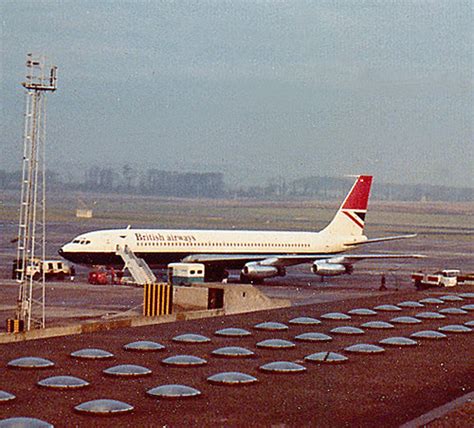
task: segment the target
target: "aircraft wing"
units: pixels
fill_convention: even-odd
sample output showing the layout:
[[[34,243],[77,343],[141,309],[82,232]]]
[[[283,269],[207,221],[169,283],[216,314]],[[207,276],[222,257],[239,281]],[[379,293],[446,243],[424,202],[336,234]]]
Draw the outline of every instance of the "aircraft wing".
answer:
[[[321,254],[299,255],[277,255],[241,254],[237,255],[227,254],[196,254],[184,258],[182,262],[190,262],[224,266],[243,265],[249,262],[259,262],[260,265],[265,266],[286,267],[306,263],[310,263],[319,260],[324,260],[329,263],[335,263],[339,264],[350,265],[358,261],[366,259],[390,259],[413,258],[424,258],[424,255],[416,254],[373,254],[335,255]]]
[[[249,262],[258,262],[263,265],[268,266],[288,266],[311,262],[316,260],[327,259],[333,256],[326,254],[296,255],[283,255],[279,254],[275,255],[263,254],[240,254],[236,255],[230,254],[194,254],[186,257],[181,261],[191,263],[202,263],[204,264],[226,266],[243,265]]]
[[[285,267],[305,263],[310,263],[319,260],[325,260],[331,263],[350,264],[363,259],[420,258],[424,256],[413,254],[403,254],[399,255],[391,254],[348,255],[340,256],[337,254],[329,254],[294,255],[283,255],[279,254],[273,255],[263,254],[196,254],[185,257],[182,262],[199,263],[230,268],[238,268],[249,262],[259,262],[259,264],[266,266]],[[348,247],[354,247],[365,244],[396,240],[415,238],[418,234],[408,234],[406,235],[401,235],[369,239],[363,242],[349,243],[344,245]]]

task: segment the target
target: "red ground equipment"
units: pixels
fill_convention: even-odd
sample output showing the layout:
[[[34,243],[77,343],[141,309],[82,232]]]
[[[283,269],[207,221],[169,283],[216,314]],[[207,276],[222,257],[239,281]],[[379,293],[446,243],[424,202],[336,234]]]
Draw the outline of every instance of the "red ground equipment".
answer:
[[[107,272],[102,270],[93,270],[89,272],[88,277],[88,283],[92,284],[101,285],[105,285],[109,283],[107,275]]]
[[[116,272],[114,268],[99,267],[90,271],[88,275],[88,283],[93,284],[99,285],[116,284],[121,284],[122,272],[120,271]]]

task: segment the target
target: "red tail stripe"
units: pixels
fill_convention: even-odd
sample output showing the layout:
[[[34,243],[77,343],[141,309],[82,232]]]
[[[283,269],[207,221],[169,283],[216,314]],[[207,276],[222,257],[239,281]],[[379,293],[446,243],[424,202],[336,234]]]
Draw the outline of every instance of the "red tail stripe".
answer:
[[[342,206],[342,209],[359,210],[367,210],[369,196],[372,182],[372,176],[359,176],[359,177],[352,190],[347,197]]]
[[[350,212],[346,211],[341,211],[347,216],[362,229],[364,228],[364,224],[354,217]]]

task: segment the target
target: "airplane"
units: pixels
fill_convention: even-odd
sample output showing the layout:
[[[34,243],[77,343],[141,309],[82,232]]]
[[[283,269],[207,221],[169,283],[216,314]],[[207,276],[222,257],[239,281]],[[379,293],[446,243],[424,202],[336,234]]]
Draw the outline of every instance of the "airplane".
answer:
[[[354,184],[331,222],[319,232],[229,230],[182,230],[160,229],[133,229],[129,227],[122,229],[92,231],[78,236],[60,248],[59,255],[74,263],[89,265],[101,265],[123,267],[124,263],[118,252],[119,248],[128,247],[137,257],[141,258],[152,268],[166,267],[171,262],[204,263],[207,281],[220,281],[227,277],[229,269],[241,269],[240,278],[242,282],[262,283],[264,279],[280,276],[286,276],[286,267],[310,262],[312,273],[325,277],[352,273],[354,263],[366,259],[420,258],[424,256],[415,254],[341,254],[347,251],[366,244],[411,238],[417,235],[413,234],[368,239],[364,234],[364,229],[370,191],[373,177],[368,175],[361,175],[356,177]]]

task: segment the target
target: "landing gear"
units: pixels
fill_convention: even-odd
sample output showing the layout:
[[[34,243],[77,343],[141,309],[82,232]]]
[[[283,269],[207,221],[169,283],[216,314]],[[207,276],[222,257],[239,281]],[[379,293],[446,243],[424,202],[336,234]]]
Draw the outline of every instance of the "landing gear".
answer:
[[[228,278],[229,274],[228,271],[222,268],[206,268],[205,273],[205,282],[221,282],[223,279]]]
[[[242,273],[240,275],[240,282],[244,284],[249,284],[260,285],[264,283],[264,279],[263,278],[253,279],[246,275]]]
[[[250,278],[246,275],[242,273],[240,273],[240,282],[244,284],[249,284],[251,283]]]

